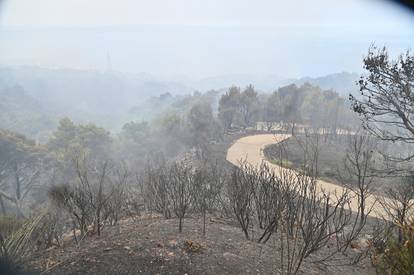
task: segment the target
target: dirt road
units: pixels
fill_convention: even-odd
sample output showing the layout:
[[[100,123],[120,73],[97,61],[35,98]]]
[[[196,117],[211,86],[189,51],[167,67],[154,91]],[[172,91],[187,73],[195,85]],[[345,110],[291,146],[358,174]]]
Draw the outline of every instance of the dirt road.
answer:
[[[258,166],[264,161],[266,164],[275,169],[287,169],[271,163],[265,159],[263,149],[268,145],[280,142],[290,137],[290,135],[284,134],[263,134],[259,135],[254,135],[241,138],[236,141],[228,150],[226,160],[239,167],[241,159],[254,166]],[[381,198],[372,196],[367,198],[366,205],[367,205],[366,209],[373,209],[369,216],[381,218],[387,216],[382,206],[377,202],[377,198],[382,200],[385,198]],[[324,190],[329,193],[334,194],[341,194],[344,189],[344,187],[322,180],[317,180],[317,187]],[[355,197],[350,203],[350,206],[353,211],[357,211],[358,207],[357,200]]]

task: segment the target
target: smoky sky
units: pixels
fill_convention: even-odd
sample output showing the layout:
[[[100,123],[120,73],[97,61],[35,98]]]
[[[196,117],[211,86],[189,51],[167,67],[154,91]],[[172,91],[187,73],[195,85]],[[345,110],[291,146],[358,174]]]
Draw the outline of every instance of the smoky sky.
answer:
[[[314,76],[343,71],[359,72],[361,68],[361,59],[371,43],[388,46],[393,54],[412,47],[414,40],[414,15],[401,7],[381,0],[319,1],[226,0],[212,0],[208,1],[188,0],[165,1],[157,0],[148,1],[126,0],[114,1],[82,0],[5,0],[0,7],[0,65],[31,65],[99,70],[112,69],[125,72],[145,72],[165,76],[186,76],[196,78],[224,74],[275,74],[289,77]]]

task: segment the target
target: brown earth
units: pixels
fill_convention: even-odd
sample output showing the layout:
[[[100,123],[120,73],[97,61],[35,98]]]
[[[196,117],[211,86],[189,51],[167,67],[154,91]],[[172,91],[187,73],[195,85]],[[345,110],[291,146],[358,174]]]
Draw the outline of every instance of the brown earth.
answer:
[[[233,220],[209,216],[207,224],[207,236],[202,236],[202,219],[190,218],[185,220],[183,233],[177,233],[178,222],[175,218],[167,220],[158,216],[145,215],[134,219],[130,218],[122,221],[118,226],[105,228],[101,236],[86,237],[78,246],[71,241],[60,247],[54,247],[47,250],[37,251],[29,260],[29,267],[38,271],[42,274],[186,274],[280,274],[280,256],[276,239],[271,240],[266,244],[259,244],[253,241],[246,240],[244,236]],[[374,273],[371,268],[344,266],[327,266],[310,263],[315,259],[324,255],[323,248],[320,253],[306,260],[301,270],[302,274],[361,274]]]
[[[210,215],[207,220],[207,234],[203,237],[202,230],[202,218],[190,217],[185,219],[183,232],[178,234],[178,219],[165,219],[157,215],[149,214],[144,214],[141,216],[122,220],[119,225],[105,227],[101,236],[87,236],[78,245],[69,239],[60,247],[54,247],[44,250],[35,251],[27,261],[28,269],[37,271],[42,274],[217,274],[281,274],[280,249],[277,235],[273,237],[265,244],[247,240],[235,220]],[[330,244],[325,247],[304,261],[300,274],[373,274],[374,270],[367,259],[360,264],[363,266],[323,265],[313,262],[327,255],[334,244]],[[227,160],[236,165],[239,159],[255,160],[256,164],[263,159],[261,150],[267,144],[277,142],[274,135],[256,135],[238,139],[229,149],[227,153]],[[351,253],[358,252],[358,244],[354,244],[355,249]],[[251,235],[256,238],[258,233],[252,231]],[[278,135],[279,140],[288,136]],[[221,154],[225,155],[225,149]]]

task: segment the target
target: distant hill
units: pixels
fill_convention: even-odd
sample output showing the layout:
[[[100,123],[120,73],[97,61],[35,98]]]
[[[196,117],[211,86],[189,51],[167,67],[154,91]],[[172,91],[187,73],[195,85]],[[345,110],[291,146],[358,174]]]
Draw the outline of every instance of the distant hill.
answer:
[[[9,129],[7,130],[18,132],[37,139],[42,140],[45,134],[56,127],[56,120],[52,118],[48,109],[41,102],[29,95],[27,93],[21,86],[12,86],[5,88],[0,88],[0,128]]]
[[[244,87],[251,84],[257,89],[265,92],[269,92],[274,90],[281,86],[287,85],[293,82],[295,80],[275,75],[261,75],[239,74],[232,74],[230,75],[224,75],[212,77],[204,78],[197,81],[192,82],[190,85],[197,89],[201,91],[205,91],[207,90],[228,88],[232,86],[237,86]]]
[[[151,96],[168,92],[185,94],[191,92],[191,89],[178,83],[159,81],[147,74],[123,74],[115,72],[105,72],[87,71],[67,69],[46,69],[34,67],[2,67],[0,70],[0,83],[4,86],[20,85],[26,90],[28,94],[41,101],[57,107],[57,112],[68,110],[79,112],[106,112],[106,108],[110,108],[112,112],[119,112]]]
[[[319,86],[323,89],[332,89],[342,96],[347,97],[349,93],[353,93],[353,94],[358,92],[358,88],[356,83],[359,79],[360,75],[355,73],[341,72],[343,73],[337,73],[315,78],[305,77],[295,81],[294,84],[301,85],[307,82],[313,85]]]
[[[176,82],[158,80],[148,74],[125,74],[114,72],[102,72],[65,69],[48,69],[22,66],[20,67],[0,67],[0,88],[6,89],[17,85],[23,89],[26,96],[30,96],[46,109],[49,115],[57,118],[68,116],[76,120],[96,122],[106,127],[111,128],[118,124],[120,119],[127,110],[153,96],[169,92],[173,94],[185,94],[192,93],[192,89]]]
[[[256,75],[242,74],[224,75],[206,78],[201,79],[197,81],[187,82],[186,84],[198,90],[203,91],[214,89],[226,89],[232,86],[237,86],[244,87],[251,84],[257,89],[264,92],[271,92],[280,87],[288,85],[293,83],[299,86],[307,82],[315,86],[318,86],[325,90],[330,89],[334,90],[342,96],[347,97],[350,92],[354,93],[358,91],[356,84],[356,82],[359,78],[359,74],[353,73],[343,72],[341,73],[336,73],[318,77],[305,77],[297,79],[291,78],[287,78],[275,75]]]

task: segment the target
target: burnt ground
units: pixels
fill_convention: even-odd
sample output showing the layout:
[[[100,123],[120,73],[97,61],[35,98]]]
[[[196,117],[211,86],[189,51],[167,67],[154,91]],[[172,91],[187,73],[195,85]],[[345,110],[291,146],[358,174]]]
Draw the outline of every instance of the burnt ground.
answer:
[[[281,274],[280,255],[280,248],[277,235],[264,244],[246,240],[236,221],[229,219],[212,216],[208,217],[206,237],[202,233],[202,218],[187,218],[184,223],[183,233],[178,233],[178,219],[165,219],[156,215],[147,214],[139,217],[124,219],[117,225],[104,228],[101,236],[88,236],[77,245],[70,237],[61,247],[52,247],[48,249],[35,251],[26,261],[26,267],[30,270],[34,270],[42,274],[187,274]],[[311,263],[316,259],[326,256],[330,248],[323,247],[316,255],[306,259],[300,270],[300,274],[375,274],[374,270],[368,260],[361,262],[358,266],[340,265],[326,265]],[[247,132],[233,133],[214,146],[213,156],[218,160],[225,159],[227,148],[238,138],[257,132]],[[231,165],[224,160],[223,165]]]
[[[208,218],[206,236],[202,236],[202,219],[190,218],[185,220],[183,232],[178,234],[178,222],[175,218],[167,220],[161,217],[147,214],[137,218],[129,218],[121,221],[119,225],[105,228],[101,236],[87,236],[78,246],[70,239],[61,247],[55,247],[35,252],[27,261],[28,267],[44,274],[280,274],[280,256],[276,239],[271,240],[266,244],[259,244],[253,241],[247,241],[235,222],[229,219],[219,218],[212,216]],[[368,267],[342,266],[328,266],[312,263],[313,257],[306,260],[301,270],[301,274],[365,274],[374,273],[372,268]],[[327,249],[323,248],[316,256],[323,256]],[[370,266],[367,259],[362,265]]]

